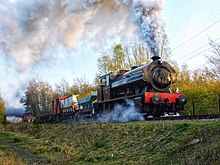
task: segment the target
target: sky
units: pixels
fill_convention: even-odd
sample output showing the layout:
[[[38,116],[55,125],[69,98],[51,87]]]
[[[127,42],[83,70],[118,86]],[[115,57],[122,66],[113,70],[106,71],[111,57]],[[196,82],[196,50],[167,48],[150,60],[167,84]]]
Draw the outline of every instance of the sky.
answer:
[[[27,0],[0,0],[0,15],[2,19],[0,26],[0,63],[1,75],[0,92],[8,107],[13,108],[19,108],[23,106],[18,102],[32,78],[40,77],[51,84],[57,83],[64,79],[71,84],[74,78],[86,77],[87,80],[92,83],[98,70],[97,65],[97,58],[115,44],[121,41],[125,43],[145,42],[147,47],[151,50],[152,54],[157,53],[160,41],[160,36],[164,32],[168,35],[171,51],[171,59],[176,60],[180,67],[185,63],[193,70],[204,66],[205,62],[205,58],[204,54],[209,54],[207,53],[209,39],[214,40],[220,38],[220,13],[219,9],[220,4],[219,0],[159,0],[133,0],[87,0],[64,1],[69,3],[64,3],[60,0],[35,0],[31,1]],[[153,8],[153,14],[148,17],[149,12],[145,12],[146,22],[140,22],[138,15],[142,12],[139,7],[142,3],[145,9]],[[150,31],[158,32],[158,34],[140,33],[152,28],[156,28]],[[149,26],[149,22],[159,26]],[[152,41],[151,35],[155,36],[156,40]]]
[[[220,1],[216,0],[212,0],[208,1],[204,0],[186,0],[182,1],[176,0],[166,0],[164,9],[162,12],[162,16],[166,23],[166,32],[169,38],[170,45],[172,52],[172,59],[178,62],[179,66],[183,65],[185,62],[191,70],[200,68],[208,64],[205,56],[210,54],[208,49],[210,48],[208,44],[210,39],[219,42],[220,32],[220,11],[219,9]]]

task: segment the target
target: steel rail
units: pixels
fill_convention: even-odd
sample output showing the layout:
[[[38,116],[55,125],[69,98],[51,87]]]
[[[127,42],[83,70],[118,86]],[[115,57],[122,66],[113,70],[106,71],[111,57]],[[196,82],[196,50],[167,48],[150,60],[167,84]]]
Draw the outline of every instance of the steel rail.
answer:
[[[220,119],[220,114],[209,114],[207,115],[189,115],[177,116],[173,116],[157,117],[145,117],[145,121],[158,121],[173,120],[193,120],[208,119]]]

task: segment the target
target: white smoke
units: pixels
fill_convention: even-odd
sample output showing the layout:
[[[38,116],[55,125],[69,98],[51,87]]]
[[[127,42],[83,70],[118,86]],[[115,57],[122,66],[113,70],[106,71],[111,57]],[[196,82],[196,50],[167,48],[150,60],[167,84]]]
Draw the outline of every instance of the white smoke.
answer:
[[[13,4],[4,1],[0,3],[0,15],[2,19],[0,24],[1,28],[0,34],[1,34],[0,46],[12,59],[16,61],[17,65],[17,69],[22,71],[26,69],[42,59],[44,53],[60,43],[69,46],[74,46],[75,42],[79,36],[77,35],[82,33],[82,29],[81,25],[85,19],[85,14],[78,15],[74,14],[67,16],[66,10],[67,6],[63,1],[41,0],[30,1],[28,0],[19,0]],[[70,37],[73,39],[69,41]]]
[[[133,16],[134,21],[138,26],[143,39],[148,45],[153,55],[159,55],[162,38],[164,31],[164,24],[159,15],[163,2],[162,0],[110,0],[106,1],[102,0],[33,0],[19,0],[11,2],[7,0],[0,1],[0,15],[1,19],[0,28],[0,48],[5,51],[7,55],[16,61],[18,70],[24,70],[41,60],[46,51],[54,48],[57,44],[62,44],[70,48],[75,48],[80,40],[88,40],[92,39],[101,44],[98,47],[104,43],[109,36],[110,39],[118,36],[125,36],[127,31],[135,33],[134,28],[131,23],[131,16]]]
[[[46,52],[61,44],[69,48],[75,48],[81,39],[85,41],[92,40],[98,41],[97,48],[102,46],[106,39],[117,35],[125,31],[126,18],[129,14],[127,6],[116,6],[113,0],[106,1],[96,0],[51,0],[17,0],[16,2],[12,3],[7,0],[0,1],[0,15],[1,19],[0,26],[0,48],[11,58],[17,63],[17,69],[22,71],[41,61]]]
[[[144,117],[143,116],[140,112],[140,110],[135,107],[135,103],[131,100],[126,100],[125,104],[117,104],[110,112],[103,114],[99,119],[98,117],[98,121],[105,122],[122,122],[139,121],[144,121]]]
[[[162,45],[164,33],[164,23],[161,18],[159,14],[159,12],[162,8],[163,5],[162,0],[145,0],[147,1],[135,0],[133,6],[134,20],[137,25],[139,26],[140,30],[141,33],[144,40],[147,44],[150,49],[153,56],[160,56],[160,49]]]
[[[160,56],[161,51],[160,49],[162,45],[163,39],[163,37],[165,33],[164,29],[165,25],[161,17],[160,16],[160,12],[163,8],[164,4],[164,0],[117,0],[115,1],[119,4],[121,3],[132,6],[132,13],[133,21],[139,28],[139,32],[141,37],[145,42],[150,50],[153,56]]]
[[[26,84],[23,80],[29,80],[30,78],[24,77],[32,74],[24,73],[37,65],[41,64],[45,64],[45,58],[54,57],[51,53],[60,45],[71,52],[84,44],[90,43],[97,49],[101,49],[110,42],[114,41],[120,38],[124,41],[140,41],[140,37],[138,37],[138,30],[142,37],[149,47],[153,55],[158,55],[160,51],[161,37],[164,31],[163,28],[164,24],[159,15],[163,5],[163,0],[1,0],[0,3],[0,55],[4,54],[6,57],[0,59],[4,61],[5,68],[8,67],[7,61],[11,59],[16,67],[17,72],[12,68],[10,68],[10,75],[14,74],[15,76],[10,81],[16,81],[16,87],[11,88],[8,84],[6,89],[2,84],[0,92],[4,95],[8,95],[7,90],[17,90],[14,92],[18,97],[17,93],[21,93]],[[52,59],[47,62],[53,62]],[[132,18],[135,23],[133,25]],[[59,59],[59,54],[56,58]]]
[[[97,118],[83,118],[83,116],[76,118],[69,119],[66,121],[65,122],[73,124],[78,123],[85,123],[90,122],[88,123],[97,122],[123,122],[140,121],[144,121],[144,119],[143,115],[138,108],[135,107],[135,105],[134,101],[130,100],[127,99],[124,103],[125,104],[119,104],[115,105],[115,107],[107,112],[103,112],[102,114],[99,114]]]
[[[1,56],[0,61],[0,68],[1,72],[0,77],[1,82],[0,85],[0,93],[6,104],[6,108],[22,108],[22,106],[20,103],[20,99],[24,93],[24,89],[25,90],[29,80],[30,80],[31,74],[32,73],[27,72],[23,72],[21,73],[16,71],[14,67],[14,62],[11,60],[7,59],[7,57],[0,52]]]

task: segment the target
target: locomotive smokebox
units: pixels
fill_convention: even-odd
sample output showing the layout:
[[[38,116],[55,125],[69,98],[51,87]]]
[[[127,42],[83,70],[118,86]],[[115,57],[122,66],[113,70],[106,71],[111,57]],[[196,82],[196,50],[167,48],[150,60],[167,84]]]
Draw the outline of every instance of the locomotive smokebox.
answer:
[[[159,56],[153,56],[151,59],[153,60],[148,66],[143,69],[144,74],[143,75],[143,80],[151,84],[154,89],[158,91],[168,91],[171,85],[171,84],[175,83],[177,78],[177,74],[173,67],[168,63],[163,61],[163,62],[161,61]]]

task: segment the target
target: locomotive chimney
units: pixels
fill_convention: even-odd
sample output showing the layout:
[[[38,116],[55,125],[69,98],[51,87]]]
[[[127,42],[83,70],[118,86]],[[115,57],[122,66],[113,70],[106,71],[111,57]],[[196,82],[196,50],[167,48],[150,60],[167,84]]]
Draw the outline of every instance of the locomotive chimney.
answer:
[[[153,56],[150,58],[154,61],[157,61],[162,58],[159,56]]]

